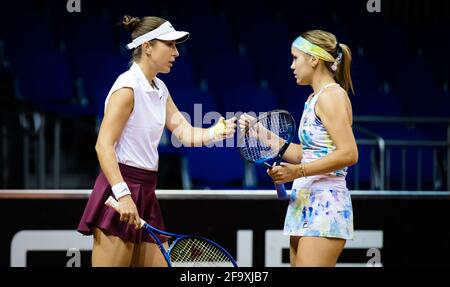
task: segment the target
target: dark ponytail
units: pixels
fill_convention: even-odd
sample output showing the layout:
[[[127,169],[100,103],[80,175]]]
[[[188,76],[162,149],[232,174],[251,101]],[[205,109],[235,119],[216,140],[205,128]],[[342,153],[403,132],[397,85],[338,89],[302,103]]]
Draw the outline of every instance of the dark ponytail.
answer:
[[[123,16],[121,23],[124,28],[133,33],[136,28],[136,26],[142,21],[137,17],[133,17],[129,15],[124,15],[126,16]]]

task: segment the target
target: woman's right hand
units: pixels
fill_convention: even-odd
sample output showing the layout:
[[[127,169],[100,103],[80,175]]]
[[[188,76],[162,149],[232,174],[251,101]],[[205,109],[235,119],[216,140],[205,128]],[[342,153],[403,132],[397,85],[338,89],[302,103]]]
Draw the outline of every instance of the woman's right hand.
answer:
[[[249,128],[251,124],[255,121],[255,118],[245,113],[241,115],[238,122],[239,126],[241,132],[243,132]]]
[[[281,140],[279,136],[267,129],[263,124],[259,122],[255,124],[256,118],[247,114],[243,114],[239,119],[239,126],[240,130],[243,135],[247,134],[251,138],[257,139],[259,142],[263,143],[272,149],[276,149],[279,150],[284,143],[284,140]]]
[[[260,140],[261,135],[260,133],[262,125],[259,123],[255,124],[256,118],[247,114],[242,114],[238,121],[241,134],[242,135],[247,135],[251,138],[257,139]]]
[[[274,135],[273,133],[272,133],[259,122],[255,123],[257,119],[254,117],[247,114],[242,114],[240,118],[239,119],[239,126],[241,133],[245,134],[248,133],[248,134],[251,138],[255,138],[262,142],[270,143]]]
[[[120,221],[124,222],[128,222],[128,224],[132,224],[136,226],[135,227],[137,230],[140,226],[140,219],[136,205],[130,195],[128,195],[121,197],[118,201],[119,205]]]

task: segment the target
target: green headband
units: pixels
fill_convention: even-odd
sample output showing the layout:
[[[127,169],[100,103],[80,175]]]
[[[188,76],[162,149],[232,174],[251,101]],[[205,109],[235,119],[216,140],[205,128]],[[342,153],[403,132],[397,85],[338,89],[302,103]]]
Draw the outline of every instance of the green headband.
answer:
[[[310,42],[301,36],[300,36],[293,42],[292,47],[293,47],[308,54],[316,57],[324,61],[329,62],[335,63],[336,59],[329,53],[322,48]]]

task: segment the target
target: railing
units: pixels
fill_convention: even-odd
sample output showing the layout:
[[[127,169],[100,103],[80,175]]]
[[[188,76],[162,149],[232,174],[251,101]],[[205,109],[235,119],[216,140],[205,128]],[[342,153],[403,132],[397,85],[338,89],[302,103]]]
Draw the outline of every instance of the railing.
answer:
[[[0,173],[1,177],[1,182],[0,189],[5,187],[9,173],[8,163],[19,160],[18,152],[22,153],[22,164],[23,189],[34,188],[44,189],[49,187],[49,181],[47,169],[51,164],[52,176],[50,185],[54,188],[60,188],[61,168],[61,146],[62,120],[69,120],[76,125],[78,129],[95,133],[95,126],[91,126],[73,117],[23,109],[16,112],[2,112],[0,115],[0,128],[1,134],[0,149],[1,151],[0,158],[2,169]],[[13,129],[19,130],[21,149],[17,146],[12,147],[8,142],[13,134]],[[46,148],[49,138],[53,143],[53,148],[50,155],[46,152]]]
[[[24,188],[29,188],[30,176],[30,170],[34,168],[37,185],[39,188],[43,188],[45,179],[45,117],[42,113],[29,111],[29,112],[22,111],[20,112],[2,112],[0,119],[1,129],[1,140],[0,145],[2,153],[1,154],[2,169],[1,173],[2,181],[2,187],[4,188],[10,173],[10,169],[8,165],[15,161],[20,160],[18,154],[22,152],[22,170],[23,174]],[[13,150],[9,141],[12,140],[13,132],[17,132],[19,129],[21,145],[21,149],[16,145]],[[35,167],[30,166],[33,162]]]
[[[173,189],[157,189],[155,192],[159,200],[251,200],[272,200],[279,201],[275,190],[195,190]],[[32,190],[0,189],[0,200],[5,199],[88,199],[93,190],[89,189],[79,189],[73,190],[59,189],[50,189],[46,190],[42,189]],[[450,199],[450,191],[400,191],[358,190],[351,190],[350,192],[353,199],[371,200],[386,199]],[[287,190],[287,194],[291,195],[291,190]]]
[[[415,149],[417,157],[416,164],[416,190],[422,190],[423,150],[427,148],[432,150],[433,160],[433,189],[438,190],[444,189],[450,190],[450,118],[413,118],[391,117],[359,116],[361,117],[355,117],[355,130],[363,134],[369,138],[365,139],[357,139],[358,146],[369,146],[371,150],[370,154],[371,158],[371,189],[385,190],[391,188],[391,182],[392,150],[399,147],[401,151],[401,190],[406,190],[407,174],[406,169],[407,149]],[[364,127],[363,124],[392,124],[421,125],[441,125],[445,133],[447,140],[408,140],[386,139]],[[354,189],[359,189],[359,173],[358,164],[354,168]],[[447,156],[439,157],[439,150],[440,150]],[[446,181],[446,186],[443,185]]]
[[[363,188],[373,190],[392,190],[393,177],[392,160],[394,155],[400,155],[401,176],[399,190],[423,189],[423,181],[424,161],[429,158],[424,155],[426,149],[431,149],[432,158],[433,190],[450,190],[450,118],[411,118],[360,116],[354,118],[355,125],[354,129],[365,137],[356,139],[359,147],[368,147],[371,151],[367,154],[360,154],[360,158],[368,155],[370,159],[370,186]],[[54,188],[60,188],[60,137],[62,129],[60,116],[49,117],[41,113],[34,112],[27,116],[23,113],[15,114],[2,114],[1,139],[2,183],[6,179],[8,170],[6,157],[10,160],[15,155],[5,149],[8,138],[8,134],[4,119],[13,116],[19,119],[22,132],[23,172],[24,188],[46,188],[46,164],[53,164],[53,170],[52,179]],[[440,125],[445,130],[446,140],[403,140],[385,138],[365,127],[366,124],[389,124],[424,125]],[[406,182],[411,182],[410,177],[407,173],[407,152],[409,148],[415,150],[416,160],[414,166],[416,170],[415,188],[408,187]],[[46,143],[45,130],[50,123],[52,127],[50,131],[53,135],[53,148],[52,162],[46,161],[45,147]],[[243,182],[245,186],[257,186],[255,174],[249,170],[252,166],[246,165],[246,171]],[[357,163],[353,168],[353,184],[351,188],[355,190],[361,189],[360,175],[360,167]],[[30,170],[35,169],[35,184],[32,184]],[[88,127],[84,125],[83,129],[87,128],[95,132],[95,127]],[[183,183],[189,183],[189,178],[183,178]],[[29,165],[34,162],[34,168]],[[187,190],[191,187],[186,185]]]

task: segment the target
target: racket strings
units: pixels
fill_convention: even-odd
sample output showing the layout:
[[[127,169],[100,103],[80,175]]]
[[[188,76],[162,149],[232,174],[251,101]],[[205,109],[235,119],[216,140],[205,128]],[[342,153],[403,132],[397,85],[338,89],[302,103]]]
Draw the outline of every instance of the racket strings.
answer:
[[[173,266],[198,267],[205,267],[212,266],[210,267],[227,266],[232,267],[233,265],[230,259],[222,250],[206,240],[192,237],[193,238],[183,238],[177,241],[174,246],[172,246],[170,253],[171,262]]]
[[[276,113],[271,113],[266,117],[259,120],[257,124],[248,129],[244,135],[243,140],[243,145],[240,149],[243,156],[245,158],[252,161],[257,161],[259,160],[264,161],[276,157],[278,153],[283,145],[280,141],[280,139],[288,140],[289,136],[293,129],[293,123],[291,119],[284,114]]]

